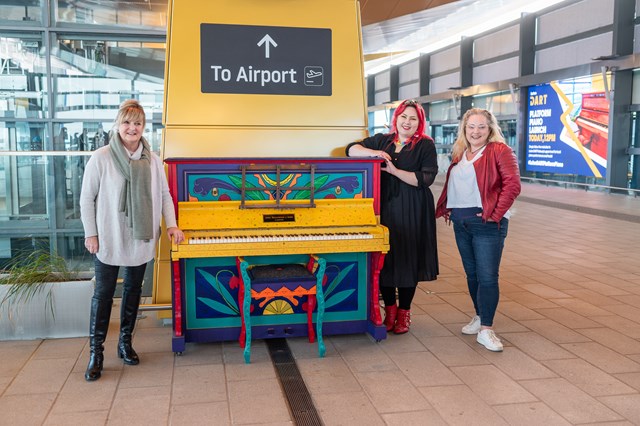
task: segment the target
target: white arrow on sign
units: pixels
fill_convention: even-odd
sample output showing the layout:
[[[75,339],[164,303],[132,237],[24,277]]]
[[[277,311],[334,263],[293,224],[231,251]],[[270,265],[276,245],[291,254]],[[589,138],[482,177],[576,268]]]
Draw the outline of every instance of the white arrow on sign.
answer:
[[[268,58],[270,57],[270,44],[274,46],[275,47],[279,46],[278,45],[267,33],[257,44],[259,46],[263,46],[261,45],[265,44],[265,57]]]

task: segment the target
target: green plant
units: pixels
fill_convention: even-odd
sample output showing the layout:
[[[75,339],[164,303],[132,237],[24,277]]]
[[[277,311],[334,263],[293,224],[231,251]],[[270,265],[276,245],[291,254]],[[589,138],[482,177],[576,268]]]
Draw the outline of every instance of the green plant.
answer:
[[[20,253],[12,258],[0,275],[0,284],[10,286],[0,302],[0,308],[6,304],[10,310],[17,305],[26,303],[45,291],[45,308],[51,312],[52,317],[55,317],[53,304],[52,287],[43,284],[55,282],[62,282],[75,280],[78,276],[78,272],[69,268],[65,259],[56,253],[43,249]]]

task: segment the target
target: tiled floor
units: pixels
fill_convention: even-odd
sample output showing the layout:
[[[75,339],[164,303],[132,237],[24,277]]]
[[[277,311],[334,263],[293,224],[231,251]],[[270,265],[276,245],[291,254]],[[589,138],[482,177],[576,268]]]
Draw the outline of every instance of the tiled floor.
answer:
[[[593,213],[610,211],[640,217],[640,199],[527,184],[514,210],[502,265],[501,299],[495,327],[505,344],[504,353],[491,353],[458,331],[472,312],[451,228],[439,221],[438,234],[441,275],[436,282],[420,284],[415,300],[411,333],[376,343],[365,335],[326,337],[327,357],[318,360],[315,347],[302,339],[288,340],[316,407],[325,425],[495,425],[640,424],[640,223],[567,210],[566,204],[589,207]],[[240,348],[235,344],[189,344],[184,355],[176,358],[171,351],[171,330],[147,312],[137,328],[134,343],[143,361],[137,366],[123,366],[115,355],[115,332],[109,335],[103,379],[89,384],[82,378],[88,357],[86,338],[55,340],[0,342],[0,425],[156,425],[161,424],[184,425],[284,425],[293,423],[263,341],[256,342],[251,365],[244,365]],[[544,199],[547,206],[530,202]],[[547,205],[555,201],[560,208]]]

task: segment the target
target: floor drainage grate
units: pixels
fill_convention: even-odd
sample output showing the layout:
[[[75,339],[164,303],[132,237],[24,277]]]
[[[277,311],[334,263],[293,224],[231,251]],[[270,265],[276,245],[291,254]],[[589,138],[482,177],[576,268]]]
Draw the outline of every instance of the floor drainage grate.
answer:
[[[299,426],[320,426],[323,424],[316,410],[308,390],[293,357],[289,347],[285,339],[278,338],[276,339],[267,339],[266,343],[279,380],[284,391],[295,424]]]

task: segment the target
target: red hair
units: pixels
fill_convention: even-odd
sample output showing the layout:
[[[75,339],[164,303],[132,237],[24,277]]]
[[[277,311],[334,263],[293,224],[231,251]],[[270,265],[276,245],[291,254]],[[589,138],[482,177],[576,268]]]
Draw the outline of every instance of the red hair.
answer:
[[[420,103],[414,100],[405,100],[397,107],[393,114],[390,134],[398,134],[397,127],[396,128],[397,118],[409,107],[413,107],[416,111],[419,122],[416,132],[409,141],[410,149],[414,147],[417,142],[427,136],[425,132],[426,130],[426,115],[424,110]]]

